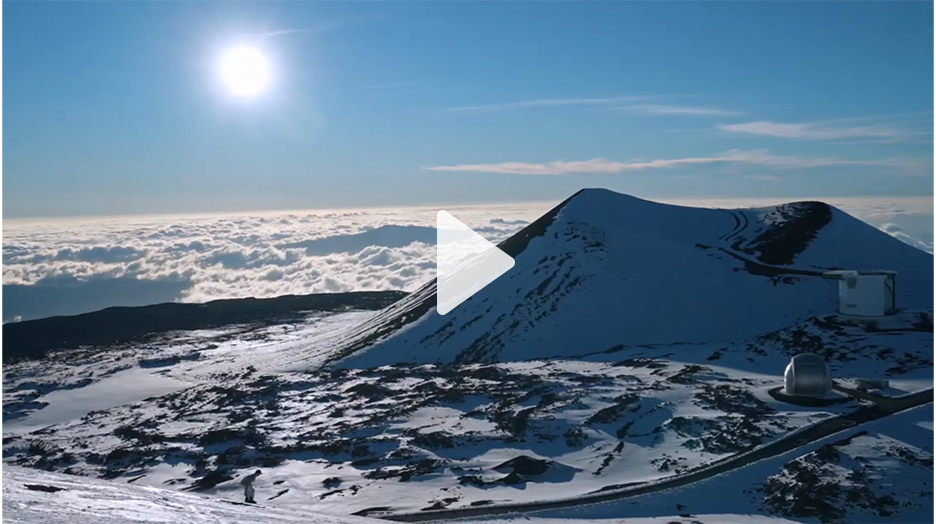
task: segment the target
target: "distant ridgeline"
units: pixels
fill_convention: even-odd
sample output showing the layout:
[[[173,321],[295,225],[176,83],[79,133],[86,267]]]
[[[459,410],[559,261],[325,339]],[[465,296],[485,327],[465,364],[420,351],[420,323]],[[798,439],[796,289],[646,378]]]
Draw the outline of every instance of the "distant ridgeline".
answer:
[[[202,304],[168,303],[137,307],[115,307],[73,316],[61,316],[3,324],[3,363],[44,357],[51,350],[126,343],[164,332],[215,328],[238,324],[273,324],[297,320],[312,312],[336,312],[348,310],[376,310],[381,309],[405,297],[408,293],[401,291],[375,291],[326,294],[292,295],[264,299],[250,298],[217,300]]]

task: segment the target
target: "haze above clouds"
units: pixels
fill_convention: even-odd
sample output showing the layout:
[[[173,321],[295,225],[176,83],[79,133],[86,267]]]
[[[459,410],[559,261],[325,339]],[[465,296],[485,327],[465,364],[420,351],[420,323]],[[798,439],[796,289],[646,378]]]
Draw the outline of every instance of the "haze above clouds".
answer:
[[[84,312],[116,305],[140,305],[170,301],[201,302],[217,299],[368,290],[413,290],[435,276],[435,208],[384,208],[378,209],[271,212],[222,215],[163,216],[57,220],[7,220],[4,224],[3,316],[5,321]],[[933,253],[932,197],[822,199],[917,247]],[[554,206],[556,202],[446,207],[448,211],[493,242],[501,241]],[[669,199],[673,204],[709,207],[755,207],[781,203],[784,199]]]

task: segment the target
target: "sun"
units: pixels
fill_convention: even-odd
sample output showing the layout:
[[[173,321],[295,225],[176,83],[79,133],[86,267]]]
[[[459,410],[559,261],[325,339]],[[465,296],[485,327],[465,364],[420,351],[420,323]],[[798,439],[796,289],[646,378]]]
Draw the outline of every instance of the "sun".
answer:
[[[221,60],[220,66],[221,80],[231,94],[241,97],[250,97],[258,95],[266,89],[269,82],[270,73],[269,62],[262,52],[255,47],[241,46],[232,48],[225,52]]]

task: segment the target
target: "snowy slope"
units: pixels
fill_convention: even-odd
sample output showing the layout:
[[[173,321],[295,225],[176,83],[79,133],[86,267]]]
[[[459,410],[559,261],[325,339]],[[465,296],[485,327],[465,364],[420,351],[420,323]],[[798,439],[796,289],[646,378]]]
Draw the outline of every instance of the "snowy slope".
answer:
[[[304,321],[259,327],[255,325],[234,326],[223,329],[174,332],[155,340],[136,343],[86,347],[76,350],[54,351],[42,360],[30,360],[4,366],[3,391],[3,429],[6,434],[30,431],[79,418],[89,412],[138,401],[205,383],[216,384],[230,374],[240,375],[249,367],[274,372],[325,361],[331,353],[334,338],[349,326],[359,323],[373,315],[371,311],[354,311],[343,313],[312,313]]]
[[[859,409],[863,403],[841,395],[841,402],[819,407],[797,406],[773,399],[771,392],[782,384],[783,367],[797,349],[824,350],[837,382],[870,375],[888,377],[893,387],[884,394],[899,395],[932,387],[932,332],[895,323],[895,331],[873,331],[820,318],[738,343],[626,347],[570,358],[489,364],[433,365],[400,364],[366,369],[334,369],[275,374],[253,367],[221,367],[191,387],[118,406],[102,408],[46,427],[20,425],[17,432],[4,431],[4,463],[182,490],[195,489],[217,498],[239,499],[237,479],[259,467],[265,471],[258,484],[258,501],[278,507],[306,506],[311,499],[323,511],[344,514],[375,511],[410,512],[440,508],[453,509],[585,495],[610,486],[669,478],[779,438],[806,425]],[[188,360],[160,369],[172,375],[193,377]],[[524,456],[534,467],[499,466]],[[41,408],[24,420],[43,415]]]
[[[89,479],[9,466],[3,470],[3,506],[4,522],[8,524],[140,524],[145,523],[206,524],[210,523],[251,524],[375,524],[381,521],[364,517],[336,516],[322,513],[312,504],[305,508],[284,508],[238,504],[212,498],[157,489]],[[758,515],[739,515],[724,514],[690,517],[667,516],[627,519],[628,524],[786,524],[794,521]],[[577,519],[528,519],[521,519],[532,524],[573,524]],[[516,519],[489,520],[487,522],[503,524],[513,523]],[[618,520],[594,520],[593,524],[616,524]]]
[[[219,498],[238,500],[238,478],[258,467],[265,471],[257,484],[260,502],[278,506],[305,505],[310,499],[326,511],[348,514],[382,507],[403,511],[550,499],[560,484],[565,496],[590,493],[607,485],[658,479],[743,450],[856,405],[853,401],[818,410],[778,404],[766,392],[779,379],[715,366],[703,366],[645,358],[615,362],[547,361],[457,367],[407,366],[275,376],[247,373],[136,403],[89,413],[81,418],[30,433],[5,436],[4,453],[10,463],[160,487],[195,488]],[[523,456],[538,464],[531,470],[520,467],[521,478],[509,477],[516,468],[500,465]]]
[[[311,507],[304,509],[292,509],[236,504],[207,497],[154,488],[115,483],[10,466],[3,467],[3,522],[7,524],[112,524],[145,523],[206,524],[211,523],[268,524],[303,523],[314,524],[371,524],[379,521],[361,517],[336,516],[319,513]]]
[[[402,362],[490,362],[566,356],[605,350],[617,345],[696,343],[736,340],[779,329],[815,315],[833,313],[838,295],[834,283],[817,276],[823,271],[838,268],[898,270],[899,308],[932,308],[933,256],[907,245],[824,203],[806,202],[759,209],[727,210],[682,207],[650,202],[604,190],[583,190],[502,244],[501,248],[516,259],[515,267],[445,317],[435,315],[435,283],[431,283],[348,333],[336,356],[345,367],[366,367]]]
[[[933,521],[933,438],[932,405],[927,405],[879,420],[827,438],[774,458],[752,464],[744,468],[681,488],[603,504],[596,504],[530,514],[532,524],[563,519],[603,519],[645,517],[670,513],[674,507],[707,523],[705,515],[725,513],[758,514],[789,518],[798,522],[859,523],[895,522],[913,524]]]

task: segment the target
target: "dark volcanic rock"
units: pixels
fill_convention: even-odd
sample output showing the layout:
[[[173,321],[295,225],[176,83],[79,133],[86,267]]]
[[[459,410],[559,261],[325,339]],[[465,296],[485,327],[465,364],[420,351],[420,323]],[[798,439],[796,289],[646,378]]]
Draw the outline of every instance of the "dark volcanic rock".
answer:
[[[197,480],[191,488],[192,490],[199,491],[212,488],[218,484],[234,479],[235,478],[226,472],[219,469],[216,469],[209,472],[201,478]]]
[[[498,470],[511,468],[513,472],[522,475],[540,475],[544,473],[548,470],[551,461],[533,458],[525,455],[521,455],[496,466],[492,469]]]
[[[333,489],[339,486],[342,482],[340,478],[335,477],[331,477],[323,480],[323,486],[328,489]]]
[[[52,493],[65,490],[65,488],[63,488],[52,486],[33,484],[25,484],[24,486],[28,489],[34,491],[39,491],[43,492]]]
[[[777,211],[779,222],[771,226],[745,245],[732,247],[749,254],[755,255],[761,263],[773,265],[788,265],[793,263],[796,256],[805,250],[821,229],[833,220],[830,206],[823,202],[809,202],[797,202],[778,206]]]
[[[444,431],[438,431],[430,433],[418,433],[412,438],[411,442],[416,445],[427,449],[446,448],[452,448],[456,446],[456,441],[453,435]]]
[[[459,484],[464,485],[471,485],[481,487],[486,484],[480,476],[474,475],[464,475],[457,478]]]
[[[760,504],[774,515],[798,519],[817,519],[822,522],[854,522],[867,520],[857,519],[855,513],[859,512],[876,520],[884,518],[906,521],[900,518],[901,511],[910,506],[924,504],[932,505],[932,484],[919,486],[920,492],[906,492],[896,490],[894,475],[915,473],[909,470],[882,468],[867,457],[854,455],[856,451],[876,451],[890,457],[896,457],[906,465],[924,470],[916,472],[931,478],[932,454],[918,449],[905,447],[902,443],[876,437],[863,431],[836,442],[824,445],[815,451],[793,460],[784,465],[781,470],[755,489],[761,499]],[[858,447],[849,448],[855,438],[864,440]]]
[[[512,485],[521,484],[526,482],[518,473],[513,472],[498,480],[498,482],[505,484]]]

